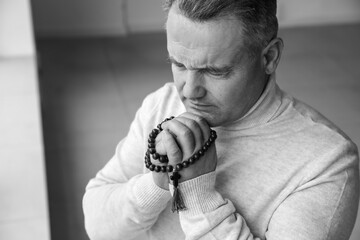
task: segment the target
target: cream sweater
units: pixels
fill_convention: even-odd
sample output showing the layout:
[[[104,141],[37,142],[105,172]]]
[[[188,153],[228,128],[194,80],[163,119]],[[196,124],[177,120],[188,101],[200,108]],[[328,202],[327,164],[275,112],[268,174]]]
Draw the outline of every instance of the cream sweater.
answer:
[[[166,85],[146,98],[137,113],[127,136],[118,145],[114,156],[87,186],[83,202],[86,230],[92,240],[119,240],[136,239],[140,234],[142,239],[166,240],[191,239],[229,239],[306,240],[340,240],[349,238],[356,218],[359,196],[358,152],[353,142],[337,128],[313,109],[291,97],[280,90],[272,77],[262,96],[249,112],[241,119],[229,126],[215,128],[218,135],[216,142],[218,163],[216,171],[182,183],[179,185],[188,209],[178,214],[171,212],[171,193],[158,187],[154,184],[151,173],[144,167],[144,158],[149,132],[166,117],[180,115],[185,109],[172,82]]]

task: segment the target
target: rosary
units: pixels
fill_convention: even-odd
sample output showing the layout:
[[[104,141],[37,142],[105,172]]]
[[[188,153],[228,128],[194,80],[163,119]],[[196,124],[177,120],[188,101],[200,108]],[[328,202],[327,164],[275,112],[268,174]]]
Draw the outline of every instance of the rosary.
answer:
[[[172,173],[170,179],[173,184],[174,190],[172,202],[172,212],[178,212],[186,209],[181,195],[178,186],[178,180],[182,177],[179,173],[182,169],[186,168],[193,164],[200,159],[200,157],[204,155],[214,141],[216,140],[217,136],[215,131],[211,129],[210,132],[210,136],[201,149],[196,152],[188,159],[179,163],[174,166],[168,164],[165,166],[156,165],[151,162],[151,158],[157,160],[161,163],[168,163],[169,159],[166,155],[161,155],[156,152],[155,145],[155,140],[158,134],[163,130],[161,126],[162,123],[172,120],[175,117],[166,118],[166,119],[159,124],[158,124],[157,128],[153,129],[149,135],[148,144],[148,149],[145,155],[145,166],[151,171],[160,172],[167,173],[165,172]]]

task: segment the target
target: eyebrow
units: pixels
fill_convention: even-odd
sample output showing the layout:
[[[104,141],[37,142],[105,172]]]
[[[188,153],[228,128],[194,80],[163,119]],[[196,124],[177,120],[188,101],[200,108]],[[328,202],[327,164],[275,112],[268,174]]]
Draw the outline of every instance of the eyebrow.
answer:
[[[219,73],[225,73],[229,72],[233,70],[233,67],[231,66],[221,66],[223,67],[215,66],[206,66],[201,68],[191,67],[191,71],[192,70],[202,71],[207,70]],[[175,60],[172,56],[168,56],[168,60],[169,62],[178,66],[185,65]]]

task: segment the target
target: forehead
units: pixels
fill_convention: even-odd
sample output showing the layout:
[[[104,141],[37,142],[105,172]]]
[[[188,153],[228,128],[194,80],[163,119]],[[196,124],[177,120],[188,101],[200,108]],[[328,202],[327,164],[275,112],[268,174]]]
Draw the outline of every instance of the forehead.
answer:
[[[240,51],[245,49],[241,23],[237,20],[233,18],[212,20],[213,21],[199,22],[195,22],[182,15],[176,7],[172,7],[169,12],[166,24],[168,49],[170,56],[176,57],[178,61],[194,61],[199,63],[197,64],[208,64],[217,60],[222,61],[226,59],[230,60]]]

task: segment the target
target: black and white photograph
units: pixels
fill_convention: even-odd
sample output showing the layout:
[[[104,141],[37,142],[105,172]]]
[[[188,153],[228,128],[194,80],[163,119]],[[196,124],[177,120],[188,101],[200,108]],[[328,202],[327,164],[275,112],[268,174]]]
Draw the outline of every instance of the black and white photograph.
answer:
[[[360,129],[360,0],[73,0],[0,0],[0,240],[360,240],[360,186],[359,163]]]

